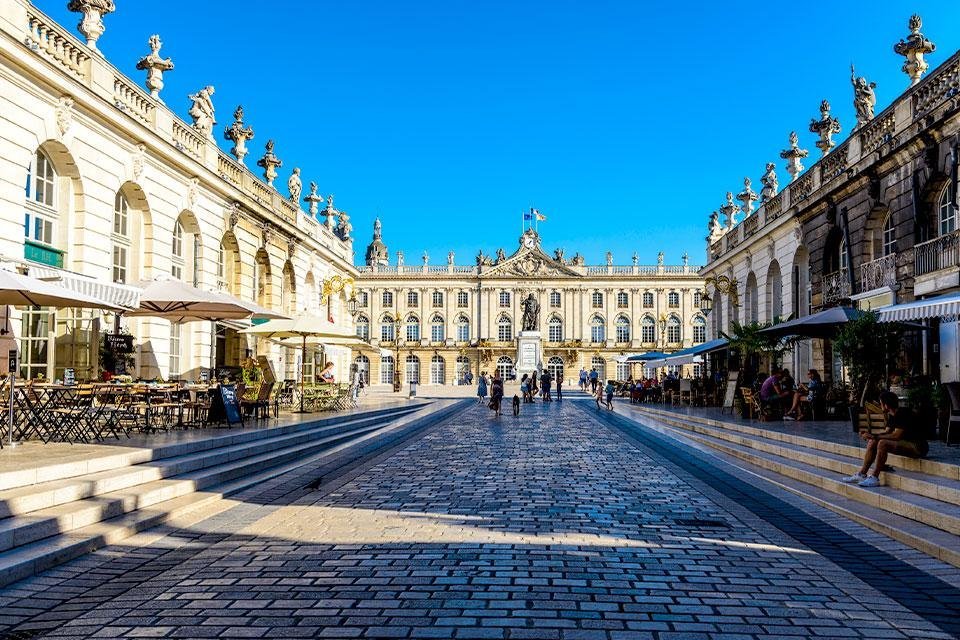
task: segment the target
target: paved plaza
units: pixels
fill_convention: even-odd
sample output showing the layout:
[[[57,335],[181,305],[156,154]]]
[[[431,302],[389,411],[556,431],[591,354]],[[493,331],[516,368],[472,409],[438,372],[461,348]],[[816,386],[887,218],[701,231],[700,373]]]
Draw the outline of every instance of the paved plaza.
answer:
[[[0,591],[0,637],[133,638],[242,638],[277,637],[719,639],[806,637],[954,638],[958,589],[856,538],[857,526],[841,531],[788,503],[784,497],[757,491],[698,452],[682,448],[619,417],[613,419],[580,394],[561,403],[524,405],[522,416],[494,418],[486,407],[474,406],[405,445],[314,487],[318,470],[306,468],[232,497],[231,507],[182,528],[143,534]]]

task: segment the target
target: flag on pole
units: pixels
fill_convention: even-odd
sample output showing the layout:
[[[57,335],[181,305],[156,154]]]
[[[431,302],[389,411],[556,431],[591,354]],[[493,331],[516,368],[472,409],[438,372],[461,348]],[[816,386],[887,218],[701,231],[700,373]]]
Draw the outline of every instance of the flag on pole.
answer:
[[[523,213],[523,218],[526,222],[527,221],[533,220],[533,215],[532,211],[529,213]]]
[[[536,209],[532,209],[531,211],[537,221],[546,221],[546,216],[542,214]]]

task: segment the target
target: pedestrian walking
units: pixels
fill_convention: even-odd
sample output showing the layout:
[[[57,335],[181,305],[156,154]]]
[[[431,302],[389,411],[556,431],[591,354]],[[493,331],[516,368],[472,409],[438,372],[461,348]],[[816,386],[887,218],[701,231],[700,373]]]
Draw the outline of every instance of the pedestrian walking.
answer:
[[[504,395],[504,382],[500,377],[499,372],[496,372],[492,380],[490,387],[490,393],[491,397],[490,408],[493,409],[496,417],[500,417],[502,399]]]
[[[599,383],[599,374],[594,366],[589,373],[589,379],[591,387],[592,392],[596,394]]]
[[[539,391],[538,378],[536,370],[531,373],[530,382],[530,390],[532,398],[536,397]]]
[[[540,382],[542,389],[542,398],[543,402],[552,402],[551,392],[552,376],[546,369],[541,375]]]
[[[598,386],[593,389],[591,393],[594,398],[598,410],[600,410],[601,406],[604,402],[604,392],[603,387]]]
[[[520,388],[524,404],[525,403],[532,403],[533,401],[530,391],[529,376],[528,374],[523,374],[521,381]]]
[[[608,380],[604,389],[605,396],[606,400],[606,405],[608,410],[613,410],[613,398],[615,391],[615,384],[613,380]]]
[[[588,372],[582,367],[579,374],[579,384],[581,391],[586,391],[587,382],[588,378]]]
[[[562,387],[563,379],[562,375],[558,375],[555,385],[556,386],[557,402],[562,401]]]
[[[488,391],[488,384],[486,371],[481,373],[478,379],[477,393],[478,399],[478,404],[483,403],[487,395]]]

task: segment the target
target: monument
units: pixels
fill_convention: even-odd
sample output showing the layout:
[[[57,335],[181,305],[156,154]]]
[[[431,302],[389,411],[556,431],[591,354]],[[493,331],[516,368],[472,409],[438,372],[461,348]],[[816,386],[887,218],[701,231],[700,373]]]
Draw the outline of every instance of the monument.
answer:
[[[539,330],[539,323],[540,305],[534,293],[530,293],[521,303],[522,314],[521,323],[521,330],[517,336],[518,348],[516,371],[518,376],[541,370],[543,362],[541,334]]]

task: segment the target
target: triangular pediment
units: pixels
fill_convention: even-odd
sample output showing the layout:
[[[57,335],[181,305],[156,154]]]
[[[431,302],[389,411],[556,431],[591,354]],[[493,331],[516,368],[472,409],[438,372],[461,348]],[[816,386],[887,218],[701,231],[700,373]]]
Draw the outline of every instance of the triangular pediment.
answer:
[[[488,277],[520,277],[524,278],[535,277],[580,277],[581,273],[567,265],[547,255],[537,245],[531,248],[521,247],[513,254],[502,261],[483,269],[483,276]]]

